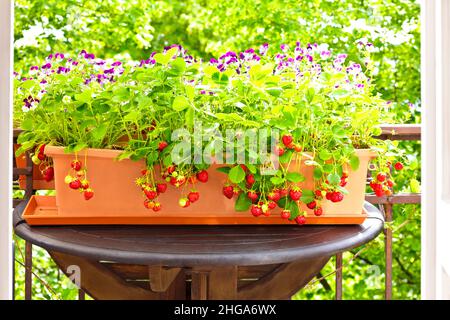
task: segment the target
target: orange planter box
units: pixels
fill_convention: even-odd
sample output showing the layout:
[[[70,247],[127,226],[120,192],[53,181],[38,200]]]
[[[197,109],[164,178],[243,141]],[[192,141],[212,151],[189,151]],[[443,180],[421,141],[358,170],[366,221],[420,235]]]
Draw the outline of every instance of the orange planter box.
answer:
[[[196,187],[200,194],[200,200],[187,208],[179,208],[177,200],[189,190],[182,191],[169,185],[168,190],[158,197],[163,209],[157,213],[143,207],[143,197],[140,188],[134,183],[145,165],[143,161],[115,160],[121,151],[97,149],[87,149],[77,154],[80,160],[87,159],[88,177],[91,186],[95,191],[95,195],[90,201],[85,201],[82,195],[65,184],[64,179],[70,170],[70,164],[75,155],[65,154],[62,147],[46,146],[45,155],[54,158],[56,197],[36,198],[29,204],[25,217],[30,224],[283,224],[292,223],[280,218],[279,213],[281,209],[273,210],[271,216],[254,217],[248,212],[235,212],[234,207],[235,199],[228,199],[222,195],[222,188],[227,176],[215,169],[222,165],[212,165],[208,170],[210,180],[206,183],[197,183]],[[360,168],[356,171],[350,171],[347,187],[349,193],[342,202],[334,203],[327,201],[321,202],[324,213],[321,217],[315,217],[311,210],[302,205],[302,209],[307,211],[307,224],[361,224],[366,216],[363,209],[368,162],[375,154],[369,150],[357,150],[360,161]],[[289,170],[301,172],[306,178],[306,182],[298,184],[304,188],[312,189],[313,177],[313,168],[305,165],[302,160],[290,165]],[[44,223],[37,222],[39,215]]]

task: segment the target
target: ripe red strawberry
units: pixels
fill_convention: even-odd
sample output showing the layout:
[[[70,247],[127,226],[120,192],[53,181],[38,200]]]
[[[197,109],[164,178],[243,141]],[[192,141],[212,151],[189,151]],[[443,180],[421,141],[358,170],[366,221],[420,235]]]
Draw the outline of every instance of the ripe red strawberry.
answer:
[[[323,210],[322,207],[316,207],[314,210],[314,214],[317,216],[321,216],[323,214]]]
[[[40,145],[38,150],[40,151],[38,152],[44,154],[45,146],[47,145],[43,144],[41,145]]]
[[[344,197],[344,195],[340,192],[339,192],[336,191],[332,193],[331,197],[331,201],[335,203],[338,202],[342,201]]]
[[[322,191],[320,190],[316,190],[314,191],[315,197],[315,198],[320,200],[321,199],[323,198],[322,193]]]
[[[85,200],[90,200],[94,195],[94,193],[92,189],[89,188],[87,189],[83,192]]]
[[[153,211],[154,211],[156,212],[161,210],[161,204],[159,202],[155,202],[153,207]]]
[[[89,188],[89,184],[88,180],[84,179],[81,181],[81,188],[85,189],[85,190]]]
[[[43,174],[44,180],[47,182],[51,182],[49,181],[53,180],[54,176],[54,168],[52,167],[48,167],[44,170]]]
[[[169,144],[165,141],[161,141],[158,145],[158,149],[160,152],[164,150],[168,145]]]
[[[246,180],[247,184],[251,186],[252,185],[255,183],[255,179],[253,174],[249,174],[246,176]]]
[[[185,198],[181,198],[180,200],[179,198],[179,206],[185,208],[189,206],[190,204],[190,203],[189,199]]]
[[[247,196],[252,202],[256,202],[257,198],[258,200],[258,195],[255,191],[251,190],[252,191],[248,191]]]
[[[252,205],[251,208],[251,212],[253,216],[257,217],[261,215],[263,213],[261,208],[260,207],[256,205]]]
[[[71,163],[71,168],[75,170],[76,171],[82,170],[81,169],[82,165],[81,161],[77,160],[73,160]]]
[[[189,201],[192,203],[196,202],[199,198],[199,192],[195,191],[193,191],[189,193],[188,196]]]
[[[377,180],[380,182],[384,182],[386,179],[386,174],[381,172],[377,174]]]
[[[295,187],[294,188],[290,190],[289,195],[292,200],[296,201],[300,199],[302,195],[302,193],[300,189],[301,188]]]
[[[293,138],[292,135],[288,134],[282,136],[282,141],[284,145],[285,146],[289,148],[291,148],[293,142]]]
[[[371,188],[375,191],[380,190],[381,192],[382,188],[382,185],[378,183],[372,181],[370,187],[371,185]]]
[[[155,199],[158,195],[155,189],[156,188],[154,188],[147,187],[143,189],[144,193],[149,200],[151,200]]]
[[[308,202],[307,206],[309,209],[313,209],[315,208],[317,204],[316,201],[313,201],[309,203]]]
[[[208,172],[205,170],[203,170],[199,172],[196,175],[197,179],[201,182],[206,183],[208,180]]]
[[[155,204],[154,202],[147,199],[145,199],[144,202],[144,207],[148,209],[153,209]]]
[[[387,180],[387,185],[392,188],[394,186],[394,182],[391,180]]]
[[[285,149],[284,148],[280,146],[276,146],[274,150],[275,154],[279,156],[281,156],[285,153]]]
[[[280,196],[282,197],[287,196],[289,192],[288,191],[286,188],[283,188],[279,190]]]
[[[42,161],[43,160],[47,157],[42,153],[38,153],[37,158]]]
[[[281,218],[284,219],[289,219],[290,217],[290,210],[287,210],[285,209],[281,211]]]
[[[240,164],[241,168],[246,172],[248,171],[248,169],[246,165],[244,164]]]
[[[277,202],[280,200],[281,196],[280,192],[278,191],[273,191],[267,195],[268,199],[272,201]]]
[[[327,200],[331,200],[333,192],[327,192],[326,194],[326,198]]]
[[[376,189],[378,190],[374,190],[377,197],[383,197],[384,195],[384,191],[381,189]]]
[[[306,219],[305,216],[301,215],[303,216],[298,216],[295,218],[295,222],[299,225],[304,225],[306,223]]]
[[[223,192],[224,196],[228,198],[229,199],[231,199],[232,198],[234,194],[234,190],[232,186],[224,186],[223,188]]]
[[[340,184],[338,184],[342,187],[345,187],[346,186],[348,181],[347,182],[347,178],[342,177],[340,181]]]
[[[398,171],[402,170],[403,168],[403,164],[399,162],[398,162],[394,164],[394,168]]]
[[[269,201],[267,204],[269,209],[273,209],[276,208],[277,205],[276,204],[274,201]]]
[[[164,193],[167,189],[167,184],[163,183],[157,183],[156,188],[157,188],[157,192],[160,193]]]
[[[80,188],[81,188],[81,181],[78,179],[74,179],[73,181],[69,183],[69,187],[72,189],[76,190]]]

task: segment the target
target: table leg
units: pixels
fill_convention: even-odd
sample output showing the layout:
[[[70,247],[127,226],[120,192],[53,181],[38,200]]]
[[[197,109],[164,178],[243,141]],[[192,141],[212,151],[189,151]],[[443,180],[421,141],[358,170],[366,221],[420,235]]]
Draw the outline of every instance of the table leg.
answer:
[[[227,300],[236,299],[237,295],[237,266],[226,266],[222,267],[214,267],[210,269],[200,268],[194,268],[192,271],[191,296],[191,300]]]

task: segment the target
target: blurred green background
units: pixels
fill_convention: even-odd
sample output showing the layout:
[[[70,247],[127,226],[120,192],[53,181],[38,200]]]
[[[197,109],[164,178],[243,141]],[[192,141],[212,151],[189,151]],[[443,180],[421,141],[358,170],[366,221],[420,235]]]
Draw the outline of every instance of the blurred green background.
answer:
[[[275,51],[283,43],[327,43],[335,53],[348,53],[351,60],[357,60],[356,42],[363,39],[373,43],[377,50],[372,55],[376,63],[375,86],[385,99],[391,100],[396,112],[398,123],[420,123],[420,45],[419,2],[414,0],[287,0],[283,1],[255,0],[213,1],[187,0],[157,1],[131,0],[104,0],[100,1],[78,0],[15,0],[15,71],[24,71],[34,64],[39,64],[50,53],[59,52],[75,54],[84,49],[102,58],[114,57],[138,60],[147,58],[153,51],[161,51],[167,44],[181,44],[194,56],[208,59],[230,50],[240,51],[251,47],[256,48],[267,41]],[[420,205],[406,205],[395,207],[393,228],[394,232],[393,296],[397,299],[420,299]],[[384,245],[381,236],[366,247],[355,259],[354,255],[360,248],[344,254],[344,278],[343,299],[384,299]],[[75,299],[78,292],[59,271],[45,252],[35,247],[35,274],[33,293],[33,299]],[[409,155],[409,167],[398,176],[396,190],[400,192],[418,192],[420,177],[420,142],[401,142]],[[314,281],[293,298],[297,299],[334,299],[334,274],[320,281]],[[24,299],[24,276],[22,261],[23,242],[16,237],[16,299]],[[321,272],[325,275],[334,270],[333,260]]]

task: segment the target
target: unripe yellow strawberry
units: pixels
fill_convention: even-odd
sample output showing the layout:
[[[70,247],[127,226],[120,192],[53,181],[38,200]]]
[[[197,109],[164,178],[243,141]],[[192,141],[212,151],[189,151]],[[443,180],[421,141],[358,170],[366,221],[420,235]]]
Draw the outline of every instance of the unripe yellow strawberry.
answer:
[[[64,180],[65,183],[68,184],[72,182],[73,181],[73,177],[71,175],[67,175]]]

